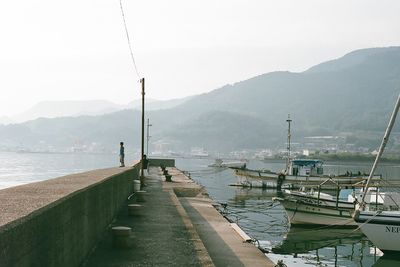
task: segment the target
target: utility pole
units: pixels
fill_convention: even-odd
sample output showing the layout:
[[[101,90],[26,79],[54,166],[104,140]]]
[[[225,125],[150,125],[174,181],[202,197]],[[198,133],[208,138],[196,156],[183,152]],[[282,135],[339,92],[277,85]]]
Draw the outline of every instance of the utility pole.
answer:
[[[147,141],[146,154],[148,159],[149,155],[149,149],[148,151],[149,140],[151,136],[149,134],[149,127],[150,127],[153,125],[149,123],[149,117],[147,120]]]
[[[290,118],[290,114],[288,114],[288,119],[286,120],[288,123],[288,128],[287,145],[287,155],[286,168],[286,172],[290,171],[289,170],[290,162],[290,152],[291,132],[291,124],[292,120]]]
[[[142,116],[141,135],[141,170],[140,179],[141,189],[144,185],[144,143],[144,129],[145,103],[145,80],[143,77],[140,81],[142,85],[142,93],[141,91],[142,97]]]

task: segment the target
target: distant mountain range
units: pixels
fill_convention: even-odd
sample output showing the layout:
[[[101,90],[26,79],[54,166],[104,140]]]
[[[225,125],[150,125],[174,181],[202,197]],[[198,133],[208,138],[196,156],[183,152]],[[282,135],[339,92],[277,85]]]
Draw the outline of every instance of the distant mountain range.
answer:
[[[120,105],[104,100],[89,100],[85,101],[44,101],[38,103],[29,109],[13,117],[0,117],[0,124],[19,123],[40,118],[53,118],[70,116],[74,117],[86,115],[102,115],[126,109],[136,109],[141,110],[141,100],[134,100],[125,105]],[[162,100],[146,99],[146,110],[157,110],[171,108],[180,104],[190,99],[192,97],[184,97],[186,98],[167,100]]]
[[[337,59],[319,64],[301,73],[283,72],[272,72],[214,90],[210,92],[189,98],[164,103],[163,110],[148,110],[146,116],[150,118],[152,142],[168,143],[171,149],[186,149],[197,146],[216,151],[229,151],[243,149],[273,147],[283,147],[286,140],[286,120],[289,113],[292,119],[293,140],[315,135],[341,135],[353,143],[373,148],[378,144],[400,90],[400,47],[388,47],[357,50]],[[39,142],[63,147],[70,146],[77,140],[81,143],[97,143],[107,147],[113,147],[122,139],[133,148],[138,148],[140,141],[140,112],[129,109],[96,116],[81,116],[50,119],[40,119],[16,125],[0,126],[0,147],[10,147],[20,145],[33,146]],[[110,112],[114,107],[105,103],[94,110],[84,112]],[[152,105],[161,107],[162,103],[149,102],[148,107]]]

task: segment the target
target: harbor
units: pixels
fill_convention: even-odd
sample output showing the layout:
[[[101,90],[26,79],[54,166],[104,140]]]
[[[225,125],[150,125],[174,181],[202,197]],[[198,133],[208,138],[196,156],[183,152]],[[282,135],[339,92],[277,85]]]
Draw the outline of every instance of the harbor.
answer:
[[[0,266],[231,266],[276,266],[251,241],[238,225],[230,223],[217,211],[215,202],[209,198],[206,191],[182,172],[174,167],[174,160],[153,160],[145,178],[146,191],[140,190],[132,178],[139,177],[138,163],[131,167],[97,170],[4,189],[0,191],[2,218],[0,222],[0,248],[2,252]],[[166,181],[166,176],[158,165],[171,167],[166,168],[172,181]],[[35,195],[27,193],[33,191]]]
[[[400,266],[400,125],[396,119],[400,106],[400,37],[398,33],[400,1],[388,0],[384,5],[377,1],[168,1],[24,1],[5,1],[0,11],[3,27],[0,54],[2,70],[0,108],[0,267],[149,267],[153,266],[238,267],[389,267]]]
[[[180,178],[191,182],[184,186],[202,188],[175,195],[188,217],[193,216],[198,220],[203,211],[194,212],[188,205],[187,199],[193,200],[193,195],[199,195],[198,203],[189,202],[194,205],[206,206],[223,226],[214,228],[229,230],[231,235],[238,238],[243,246],[243,240],[236,232],[232,232],[231,222],[237,224],[254,242],[244,244],[265,261],[271,260],[274,266],[278,260],[282,260],[288,266],[396,266],[386,264],[390,262],[400,263],[399,259],[387,258],[360,232],[353,229],[344,229],[320,226],[310,227],[291,227],[283,207],[271,199],[277,195],[276,190],[267,190],[259,188],[244,188],[228,186],[238,180],[232,169],[208,167],[214,160],[207,158],[198,159],[176,158],[175,163],[177,169],[168,168],[173,183],[164,183],[160,168],[150,168],[150,174],[145,173],[149,178],[147,202],[137,202],[135,197],[131,197],[129,202],[126,197],[121,203],[115,216],[116,220],[110,220],[96,239],[95,251],[85,258],[85,263],[93,267],[100,262],[116,264],[115,260],[126,263],[130,260],[137,263],[140,257],[129,256],[129,251],[136,251],[134,255],[144,255],[145,248],[152,252],[146,254],[148,266],[156,266],[163,260],[168,261],[176,248],[173,244],[166,245],[161,241],[162,235],[168,236],[181,233],[187,226],[178,218],[182,218],[175,205],[168,204],[166,200],[172,201],[170,192],[180,192],[171,188],[175,186],[181,187]],[[111,232],[113,226],[130,226],[134,238],[144,238],[145,242],[138,244],[127,250],[113,249]],[[332,173],[347,170],[368,170],[369,165],[364,163],[342,164],[325,163],[325,170]],[[259,168],[281,169],[285,163],[249,160],[249,168],[261,169]],[[398,175],[399,169],[397,165],[379,166],[378,171],[386,178]],[[46,197],[43,190],[35,189],[39,183],[24,185],[28,188],[22,194],[31,199],[29,191],[42,192],[40,197],[36,198],[42,202]],[[129,216],[128,204],[140,204],[145,209],[152,203],[151,209],[140,210],[139,216]],[[18,155],[18,157],[30,157],[31,164],[38,165],[34,160],[42,161],[43,155],[38,154],[30,155]],[[10,202],[27,209],[27,204],[36,205],[34,201],[25,201],[22,197],[19,202]],[[206,246],[210,257],[217,257],[221,250]],[[112,164],[105,156],[97,155],[97,161],[103,165]],[[150,237],[144,229],[150,229],[150,221],[157,227]],[[82,166],[76,165],[77,169],[84,168],[82,156],[77,156],[75,162],[79,162]],[[20,186],[1,190],[4,199],[6,190],[16,192]],[[32,174],[32,179],[45,176],[36,169],[36,174]],[[53,180],[49,173],[43,184],[45,185]],[[119,174],[125,168],[111,168]],[[204,244],[212,241],[204,241],[199,230],[198,235]],[[12,208],[11,203],[2,201],[2,204]],[[177,239],[178,243],[188,245],[181,239]],[[53,183],[59,187],[60,183],[55,179]],[[105,261],[104,252],[111,261]],[[222,237],[215,242],[225,242]],[[84,174],[83,179],[87,180],[88,175]],[[205,220],[198,221],[202,226]],[[191,224],[196,228],[196,222]],[[49,227],[48,221],[44,227]],[[13,156],[9,153],[8,158]]]
[[[232,171],[224,170],[212,174],[207,166],[207,161],[178,160],[176,165],[185,167],[191,171],[192,178],[205,186],[213,199],[218,202],[226,203],[226,214],[233,221],[237,222],[248,235],[257,240],[270,259],[276,260],[281,259],[289,266],[397,266],[395,265],[387,265],[387,262],[393,262],[400,263],[400,259],[386,256],[369,241],[364,234],[355,228],[344,228],[336,226],[313,225],[309,226],[291,226],[282,204],[272,201],[277,195],[276,189],[249,188],[226,186],[235,182],[237,178]],[[345,164],[335,163],[325,164],[326,171],[332,173],[341,172],[345,170],[366,170],[371,166],[367,164],[354,162],[353,164]],[[249,166],[256,169],[266,168],[271,169],[281,169],[286,163],[250,161]],[[399,168],[396,164],[392,166],[381,166],[379,170],[385,178],[398,175]]]

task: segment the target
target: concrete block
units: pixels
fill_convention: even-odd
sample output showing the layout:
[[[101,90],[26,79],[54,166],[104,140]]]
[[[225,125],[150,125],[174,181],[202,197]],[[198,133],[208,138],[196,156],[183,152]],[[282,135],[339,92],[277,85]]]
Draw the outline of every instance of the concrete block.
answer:
[[[135,192],[140,191],[140,180],[133,180],[133,192]]]
[[[147,201],[145,199],[148,194],[146,191],[139,190],[141,191],[137,191],[135,194],[135,197],[137,202],[143,202]]]
[[[128,213],[131,217],[132,216],[138,215],[139,211],[142,209],[142,205],[138,204],[129,204],[128,207]]]
[[[116,248],[129,248],[131,245],[132,234],[131,230],[133,230],[129,227],[121,226],[114,226],[116,227],[112,227],[113,245]]]

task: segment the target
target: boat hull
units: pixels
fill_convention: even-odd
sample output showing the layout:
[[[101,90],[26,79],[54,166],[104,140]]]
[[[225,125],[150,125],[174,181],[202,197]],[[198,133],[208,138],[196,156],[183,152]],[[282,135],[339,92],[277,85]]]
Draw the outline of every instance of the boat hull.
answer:
[[[368,177],[362,175],[360,176],[322,176],[316,176],[284,175],[281,173],[277,173],[268,171],[264,171],[245,169],[235,169],[235,174],[240,177],[244,178],[246,183],[250,184],[254,187],[261,185],[267,185],[271,188],[273,187],[277,188],[279,181],[288,188],[297,189],[306,186],[315,186],[325,182],[324,189],[336,189],[338,184],[343,187],[348,186],[362,186]],[[380,175],[375,175],[373,178],[373,182],[378,182],[382,179]],[[330,179],[332,182],[327,183]]]
[[[214,163],[210,165],[209,166],[209,167],[226,168],[240,169],[244,169],[246,166],[246,161],[225,161],[221,159],[217,158]]]
[[[362,211],[357,215],[355,216],[355,220],[359,225],[361,230],[369,239],[369,240],[381,250],[385,252],[400,252],[400,211],[384,211],[379,213],[368,211]]]
[[[356,222],[352,219],[352,213],[354,212],[354,208],[343,208],[327,207],[315,205],[308,203],[303,203],[299,201],[288,199],[278,199],[284,207],[286,211],[289,220],[291,224],[298,225],[309,225],[313,224],[322,225],[335,225],[340,226],[355,227],[357,226]]]

